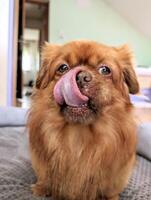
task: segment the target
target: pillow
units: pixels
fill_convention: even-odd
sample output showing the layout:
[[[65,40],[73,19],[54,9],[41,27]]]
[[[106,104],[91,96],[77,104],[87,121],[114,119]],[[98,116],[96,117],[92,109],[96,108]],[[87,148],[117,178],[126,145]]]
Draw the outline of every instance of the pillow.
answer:
[[[25,126],[27,120],[27,116],[28,110],[26,109],[14,107],[0,107],[0,126]]]
[[[151,159],[151,122],[145,122],[147,123],[142,123],[138,128],[138,139],[137,152],[141,155],[149,159],[150,161]]]

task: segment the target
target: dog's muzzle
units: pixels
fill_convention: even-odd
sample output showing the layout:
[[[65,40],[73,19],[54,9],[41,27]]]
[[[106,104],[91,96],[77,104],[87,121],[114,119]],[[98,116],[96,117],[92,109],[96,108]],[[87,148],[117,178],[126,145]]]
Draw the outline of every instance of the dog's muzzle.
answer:
[[[77,67],[73,69],[72,69],[62,76],[56,84],[54,88],[54,97],[56,101],[59,105],[63,105],[65,102],[68,106],[77,107],[81,106],[87,103],[89,99],[88,96],[85,95],[81,92],[84,87],[85,89],[92,80],[92,77],[90,73],[89,72],[82,69],[82,67]]]

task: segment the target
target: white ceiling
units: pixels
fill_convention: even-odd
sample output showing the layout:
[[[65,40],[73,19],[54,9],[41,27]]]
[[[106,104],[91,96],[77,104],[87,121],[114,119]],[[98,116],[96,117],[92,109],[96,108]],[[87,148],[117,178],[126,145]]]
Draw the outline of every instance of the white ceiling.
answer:
[[[151,0],[104,0],[107,2],[115,9],[119,12],[119,14],[126,18],[128,22],[132,24],[136,28],[143,33],[143,34],[151,39]]]

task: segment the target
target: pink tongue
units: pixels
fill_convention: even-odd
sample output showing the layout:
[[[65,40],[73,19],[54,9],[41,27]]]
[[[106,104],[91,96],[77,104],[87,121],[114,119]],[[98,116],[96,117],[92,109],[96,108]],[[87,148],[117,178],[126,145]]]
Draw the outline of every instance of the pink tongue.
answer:
[[[67,105],[75,107],[79,106],[87,102],[88,101],[88,97],[82,94],[79,89],[76,82],[76,77],[77,73],[81,71],[81,67],[77,67],[73,69],[72,69],[64,75],[61,78],[56,84],[54,88],[54,97],[57,103],[61,105],[65,102]]]

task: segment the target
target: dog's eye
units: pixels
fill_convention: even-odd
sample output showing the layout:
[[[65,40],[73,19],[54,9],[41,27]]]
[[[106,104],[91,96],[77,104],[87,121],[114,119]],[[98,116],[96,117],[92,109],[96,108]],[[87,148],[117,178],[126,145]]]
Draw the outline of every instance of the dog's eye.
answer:
[[[110,68],[106,65],[102,65],[99,69],[99,73],[103,75],[110,75],[111,73],[111,72]]]
[[[57,71],[57,72],[62,73],[63,73],[69,70],[69,66],[67,64],[63,64],[61,65],[60,65]]]

